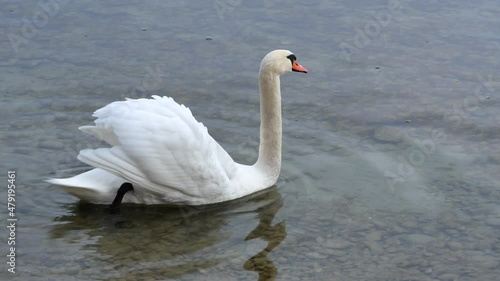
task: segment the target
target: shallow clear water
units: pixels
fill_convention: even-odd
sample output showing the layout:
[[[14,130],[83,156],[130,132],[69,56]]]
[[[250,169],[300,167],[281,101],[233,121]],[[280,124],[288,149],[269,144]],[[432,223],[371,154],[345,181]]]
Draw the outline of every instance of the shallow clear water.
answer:
[[[3,1],[0,22],[5,39],[0,44],[1,158],[2,222],[7,224],[7,171],[15,169],[17,186],[16,275],[7,272],[7,227],[1,227],[2,279],[13,280],[497,280],[500,270],[500,188],[499,42],[499,9],[497,1],[310,1],[292,4],[284,1],[129,1],[98,3],[87,1],[63,1],[44,8],[35,2]],[[278,48],[291,49],[310,74],[286,74],[282,79],[284,134],[283,168],[278,185],[265,193],[214,208],[124,207],[119,215],[108,215],[101,206],[83,204],[57,188],[42,181],[47,177],[70,176],[90,168],[75,159],[79,149],[104,145],[78,131],[78,126],[91,124],[93,111],[112,101],[158,94],[171,96],[190,107],[197,119],[206,125],[212,135],[241,163],[255,162],[259,127],[257,73],[260,60],[268,51]]]

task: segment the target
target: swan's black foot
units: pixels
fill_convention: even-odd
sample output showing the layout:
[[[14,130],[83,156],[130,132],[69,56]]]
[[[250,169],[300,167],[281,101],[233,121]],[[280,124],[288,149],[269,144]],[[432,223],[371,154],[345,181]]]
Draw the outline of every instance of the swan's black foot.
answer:
[[[110,205],[108,209],[109,209],[110,213],[116,213],[118,212],[123,198],[126,193],[131,190],[134,190],[133,185],[130,183],[126,182],[122,184],[118,190],[115,198],[111,205]]]

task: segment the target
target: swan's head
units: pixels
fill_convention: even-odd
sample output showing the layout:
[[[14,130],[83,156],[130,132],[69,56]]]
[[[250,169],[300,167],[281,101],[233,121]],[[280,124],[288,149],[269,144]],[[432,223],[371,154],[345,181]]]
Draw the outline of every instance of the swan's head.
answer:
[[[307,73],[307,69],[298,64],[296,56],[291,52],[287,50],[274,50],[267,54],[264,58],[261,63],[261,71],[269,71],[279,75],[292,71]]]

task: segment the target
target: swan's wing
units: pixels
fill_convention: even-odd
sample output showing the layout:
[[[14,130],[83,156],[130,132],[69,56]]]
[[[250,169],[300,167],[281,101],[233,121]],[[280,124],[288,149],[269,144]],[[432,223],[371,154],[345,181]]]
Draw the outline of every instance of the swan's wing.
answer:
[[[94,126],[83,126],[79,127],[79,129],[84,132],[108,143],[113,146],[119,144],[119,142],[114,132],[111,128],[98,127]]]
[[[197,122],[189,109],[182,105],[175,103],[173,99],[166,97],[153,96],[153,99],[143,99],[114,102],[96,111],[93,116],[97,117],[94,127],[82,127],[83,131],[109,142],[114,147],[82,150],[77,158],[90,165],[106,170],[153,192],[161,194],[170,191],[194,197],[203,197],[218,196],[217,192],[222,192],[222,188],[228,185],[236,169],[236,165],[231,157],[227,153],[209,134],[206,127],[201,123]]]

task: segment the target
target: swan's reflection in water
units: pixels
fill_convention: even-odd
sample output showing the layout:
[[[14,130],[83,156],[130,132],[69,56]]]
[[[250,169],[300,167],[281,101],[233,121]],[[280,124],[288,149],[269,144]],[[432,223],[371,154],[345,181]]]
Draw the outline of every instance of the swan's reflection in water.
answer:
[[[257,272],[260,280],[274,280],[278,271],[273,262],[268,259],[268,254],[286,238],[285,221],[272,225],[274,217],[283,205],[283,201],[279,192],[274,188],[261,193],[229,203],[208,206],[180,208],[143,206],[123,206],[119,215],[111,215],[106,212],[105,207],[87,204],[76,204],[68,206],[69,214],[55,220],[59,223],[51,229],[51,238],[82,244],[82,257],[72,257],[87,273],[103,280],[128,280],[156,278],[162,279],[179,278],[191,274],[195,279],[199,274],[201,279],[207,271],[224,271],[226,265],[246,254],[238,251],[246,241],[259,238],[267,242],[267,246],[242,264],[243,269]],[[255,222],[256,217],[259,223],[248,235],[234,234]]]
[[[258,226],[246,237],[245,241],[258,238],[265,240],[268,244],[264,249],[245,262],[244,269],[258,272],[259,276],[259,281],[264,280],[275,280],[277,273],[277,269],[273,262],[268,259],[268,254],[286,238],[286,226],[285,221],[281,221],[273,226],[272,223],[275,216],[278,211],[283,205],[283,201],[281,199],[274,204],[257,210],[258,214],[259,222]]]

